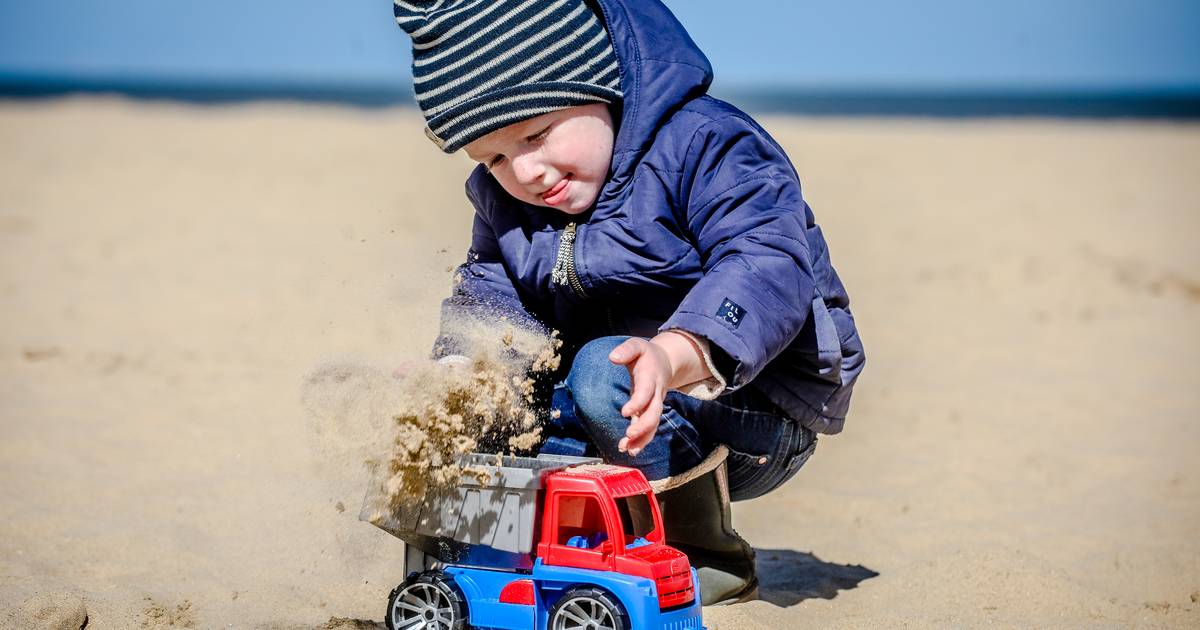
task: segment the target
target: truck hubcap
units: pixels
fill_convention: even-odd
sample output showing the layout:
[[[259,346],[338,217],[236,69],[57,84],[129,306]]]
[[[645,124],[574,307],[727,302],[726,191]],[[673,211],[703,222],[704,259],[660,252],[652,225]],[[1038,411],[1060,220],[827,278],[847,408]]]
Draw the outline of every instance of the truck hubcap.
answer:
[[[394,627],[401,630],[449,630],[454,621],[454,614],[449,598],[432,584],[414,584],[407,587],[397,596],[391,612]]]
[[[589,598],[577,598],[568,602],[559,609],[553,623],[553,630],[615,630],[615,620],[611,611],[602,602]]]

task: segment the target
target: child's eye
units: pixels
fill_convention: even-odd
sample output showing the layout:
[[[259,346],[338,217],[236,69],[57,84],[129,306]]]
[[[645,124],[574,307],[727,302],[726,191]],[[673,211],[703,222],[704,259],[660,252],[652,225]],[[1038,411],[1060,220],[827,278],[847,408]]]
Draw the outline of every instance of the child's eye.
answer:
[[[493,169],[497,166],[503,161],[504,157],[503,155],[498,155],[487,162],[486,167],[489,170]]]
[[[536,142],[541,140],[545,138],[548,134],[550,127],[546,127],[540,131],[526,138],[527,142]]]

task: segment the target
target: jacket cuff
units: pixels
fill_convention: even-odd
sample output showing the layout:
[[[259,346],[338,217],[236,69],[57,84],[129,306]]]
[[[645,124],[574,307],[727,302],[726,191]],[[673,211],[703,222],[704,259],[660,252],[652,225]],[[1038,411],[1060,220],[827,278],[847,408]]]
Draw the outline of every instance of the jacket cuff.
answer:
[[[684,329],[707,340],[711,348],[715,346],[717,352],[723,352],[729,359],[732,369],[727,368],[720,373],[726,384],[725,393],[731,392],[745,385],[753,374],[748,374],[747,358],[751,356],[751,350],[745,344],[742,339],[724,326],[701,314],[684,311],[677,311],[658,330]]]
[[[676,390],[690,397],[706,401],[715,399],[726,390],[726,380],[715,365],[710,345],[707,339],[682,329],[672,328],[667,331],[679,334],[687,338],[700,352],[703,362],[711,375],[709,378],[680,386]]]

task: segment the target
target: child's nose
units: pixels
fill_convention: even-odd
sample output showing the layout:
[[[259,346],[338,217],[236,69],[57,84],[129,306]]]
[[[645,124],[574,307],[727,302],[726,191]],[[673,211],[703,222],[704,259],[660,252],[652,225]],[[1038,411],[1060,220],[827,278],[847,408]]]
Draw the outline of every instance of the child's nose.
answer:
[[[518,156],[512,161],[514,176],[521,185],[529,185],[540,184],[545,171],[544,167],[536,157],[528,154],[524,155]]]

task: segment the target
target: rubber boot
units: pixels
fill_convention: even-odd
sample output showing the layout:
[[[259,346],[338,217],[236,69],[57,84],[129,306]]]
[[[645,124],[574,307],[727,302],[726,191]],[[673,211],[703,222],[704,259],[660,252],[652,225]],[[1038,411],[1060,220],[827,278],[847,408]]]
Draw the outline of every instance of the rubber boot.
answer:
[[[755,554],[753,548],[732,528],[726,461],[727,450],[722,446],[696,467],[682,474],[653,482],[664,524],[666,543],[686,554],[697,571],[703,605],[720,605],[758,599],[758,582],[755,571]]]

